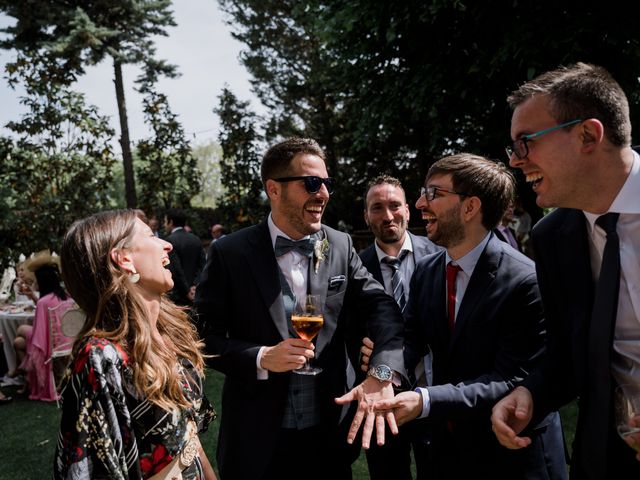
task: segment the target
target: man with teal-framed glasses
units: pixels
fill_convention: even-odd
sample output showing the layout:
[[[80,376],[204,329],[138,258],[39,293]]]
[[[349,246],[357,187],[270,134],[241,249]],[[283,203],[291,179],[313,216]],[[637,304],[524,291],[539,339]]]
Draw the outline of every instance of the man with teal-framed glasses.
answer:
[[[529,150],[528,143],[529,141],[540,137],[547,134],[582,122],[582,119],[577,119],[544,129],[534,133],[524,135],[517,139],[510,145],[504,148],[509,158],[510,158],[514,155],[519,159],[523,159],[528,156]]]
[[[579,63],[545,73],[523,85],[508,98],[513,114],[511,124],[512,147],[507,149],[512,167],[521,169],[536,195],[536,202],[541,208],[559,207],[540,221],[532,231],[532,243],[535,253],[537,274],[548,325],[549,349],[545,362],[493,408],[493,429],[501,444],[511,449],[519,449],[530,445],[530,437],[522,430],[550,409],[557,409],[579,397],[579,410],[571,463],[571,479],[640,478],[640,455],[633,451],[640,445],[640,435],[632,433],[623,440],[617,433],[614,412],[614,390],[619,385],[640,383],[640,300],[635,290],[640,283],[640,157],[631,147],[631,126],[628,100],[620,86],[604,68],[593,65]],[[553,131],[558,133],[544,137],[544,141],[527,143]],[[568,118],[581,119],[562,123]]]

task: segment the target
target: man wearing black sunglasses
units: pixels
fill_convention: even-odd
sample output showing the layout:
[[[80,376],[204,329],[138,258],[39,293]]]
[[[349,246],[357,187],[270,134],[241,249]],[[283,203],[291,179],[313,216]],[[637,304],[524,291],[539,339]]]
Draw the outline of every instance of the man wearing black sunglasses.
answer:
[[[350,445],[363,424],[362,445],[368,448],[374,424],[378,434],[378,441],[383,443],[385,420],[397,432],[393,414],[375,416],[372,406],[376,399],[393,397],[392,381],[405,377],[402,353],[402,316],[396,303],[362,265],[349,236],[321,224],[322,216],[335,186],[333,179],[327,175],[324,152],[313,139],[291,138],[271,147],[264,156],[261,171],[262,181],[272,207],[269,217],[260,224],[229,235],[214,243],[196,296],[196,305],[205,329],[206,352],[215,355],[208,364],[226,375],[218,452],[218,464],[222,478],[281,479],[351,478],[350,466],[360,450]],[[324,306],[324,323],[314,343],[298,338],[291,326],[292,305],[307,295],[319,295]],[[375,367],[363,383],[354,388],[360,340],[367,332],[377,344],[370,361]],[[314,366],[323,369],[317,376],[307,376],[291,373],[303,365],[305,358],[313,358]],[[310,455],[322,460],[309,464]]]

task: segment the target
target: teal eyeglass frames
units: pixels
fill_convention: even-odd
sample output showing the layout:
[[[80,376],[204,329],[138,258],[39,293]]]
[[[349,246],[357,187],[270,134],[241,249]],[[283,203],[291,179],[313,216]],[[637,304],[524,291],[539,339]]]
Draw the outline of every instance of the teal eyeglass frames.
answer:
[[[510,145],[504,148],[510,159],[514,154],[519,159],[524,159],[529,153],[528,141],[542,136],[548,133],[570,126],[577,124],[583,121],[582,119],[578,119],[560,124],[534,133],[525,135],[517,139]]]

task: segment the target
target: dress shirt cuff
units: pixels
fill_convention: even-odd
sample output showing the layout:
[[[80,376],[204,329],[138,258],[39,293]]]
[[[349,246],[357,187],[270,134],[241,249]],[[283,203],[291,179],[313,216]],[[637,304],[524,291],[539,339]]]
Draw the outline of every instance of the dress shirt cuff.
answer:
[[[259,349],[256,359],[257,375],[257,380],[267,380],[268,378],[268,370],[261,367],[261,360],[264,350],[267,346],[264,346]]]
[[[398,372],[394,370],[392,372],[392,380],[391,378],[392,384],[393,386],[398,387],[401,385],[402,381],[402,375]]]
[[[428,417],[430,410],[430,400],[429,393],[427,388],[418,387],[414,391],[420,394],[422,399],[422,411],[418,417],[419,418],[424,418]]]

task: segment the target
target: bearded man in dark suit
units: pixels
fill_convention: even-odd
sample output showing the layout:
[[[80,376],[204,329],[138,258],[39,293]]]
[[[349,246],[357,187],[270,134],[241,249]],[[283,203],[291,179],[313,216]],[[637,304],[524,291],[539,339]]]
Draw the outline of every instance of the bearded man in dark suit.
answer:
[[[503,449],[491,431],[490,415],[492,406],[527,376],[543,353],[545,342],[544,318],[533,261],[497,238],[492,232],[513,198],[515,181],[504,165],[475,155],[463,153],[441,159],[430,167],[421,195],[416,204],[427,224],[427,237],[446,250],[418,261],[411,283],[411,294],[407,308],[404,350],[406,366],[409,371],[422,362],[427,378],[427,386],[398,394],[392,401],[379,401],[375,408],[394,409],[399,423],[415,420],[414,429],[422,433],[422,442],[415,454],[419,479],[461,479],[465,478],[520,479],[565,479],[566,473],[562,432],[558,412],[552,412],[531,430],[532,445],[527,450],[515,451]]]
[[[384,441],[384,425],[387,420],[392,431],[397,431],[393,415],[373,412],[374,401],[393,396],[392,380],[404,377],[402,350],[402,316],[396,303],[362,265],[349,236],[320,223],[335,183],[327,174],[324,153],[315,140],[292,138],[271,147],[264,156],[261,169],[262,181],[271,205],[271,214],[261,224],[238,231],[214,242],[196,296],[196,307],[205,330],[206,352],[216,356],[209,361],[210,366],[225,374],[222,402],[222,417],[218,447],[218,464],[222,479],[290,479],[351,478],[350,466],[357,452],[348,448],[363,424],[362,445],[367,449],[374,425],[378,433],[378,441]],[[314,343],[299,338],[293,332],[290,320],[293,304],[308,294],[319,295],[324,303],[324,324]],[[375,367],[361,384],[354,387],[360,341],[368,333],[377,344],[370,363]],[[324,370],[314,377],[292,373],[303,365],[305,358],[313,358],[314,365]],[[357,411],[348,413],[352,400],[358,400]]]

